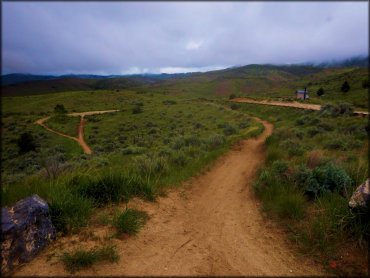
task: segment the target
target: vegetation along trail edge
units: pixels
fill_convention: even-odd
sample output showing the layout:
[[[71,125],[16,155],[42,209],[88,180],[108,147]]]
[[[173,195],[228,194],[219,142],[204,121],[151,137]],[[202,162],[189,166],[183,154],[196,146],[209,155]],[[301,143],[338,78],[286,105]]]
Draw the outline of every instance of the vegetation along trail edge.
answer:
[[[50,118],[50,116],[37,120],[36,123],[42,126],[49,131],[53,132],[57,134],[74,140],[78,142],[83,149],[84,153],[89,154],[93,153],[92,152],[91,148],[87,144],[84,139],[84,130],[83,132],[85,122],[88,121],[83,117],[89,115],[98,114],[109,113],[119,111],[117,110],[108,110],[104,111],[95,111],[83,112],[71,113],[67,115],[74,116],[80,116],[81,118],[80,124],[78,126],[78,138],[68,135],[50,128],[46,125],[43,123],[46,121]]]
[[[305,103],[293,102],[283,102],[268,100],[256,100],[244,98],[235,98],[229,101],[233,102],[248,103],[255,104],[259,104],[277,106],[281,106],[297,108],[301,109],[320,110],[322,105]],[[370,112],[362,111],[354,111],[355,113],[363,115],[368,115],[369,113]]]
[[[293,248],[282,231],[270,220],[264,218],[260,210],[261,204],[255,196],[251,185],[265,156],[265,139],[273,132],[273,124],[254,118],[265,125],[265,131],[257,137],[240,141],[233,146],[230,151],[219,157],[208,172],[185,183],[182,187],[169,191],[167,196],[159,197],[156,202],[146,202],[140,199],[134,199],[127,203],[129,207],[145,211],[151,216],[145,226],[137,236],[123,239],[115,238],[110,239],[117,245],[117,251],[120,256],[119,263],[100,264],[92,269],[82,270],[74,275],[102,276],[185,275],[218,275],[229,276],[242,275],[253,276],[257,275],[276,276],[326,275],[319,264],[310,258],[297,257]],[[51,250],[50,246],[31,262],[18,270],[14,276],[40,275],[49,276],[70,275],[60,263],[52,264],[46,262]],[[79,242],[79,234],[58,239],[68,246],[72,241]],[[105,235],[108,227],[90,227],[95,235]],[[88,242],[84,242],[84,247],[89,248]],[[126,203],[119,206],[125,207]]]

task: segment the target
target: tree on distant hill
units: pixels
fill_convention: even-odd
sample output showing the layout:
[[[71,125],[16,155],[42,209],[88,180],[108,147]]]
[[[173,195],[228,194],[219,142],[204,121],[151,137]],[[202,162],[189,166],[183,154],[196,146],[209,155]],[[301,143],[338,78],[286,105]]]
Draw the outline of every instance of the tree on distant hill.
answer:
[[[235,98],[237,96],[234,94],[230,94],[229,98],[230,100]]]
[[[317,90],[317,95],[320,96],[324,95],[324,89],[323,88],[319,88],[318,92]]]
[[[344,92],[348,92],[350,89],[350,87],[347,81],[346,81],[342,84],[341,91]]]
[[[54,113],[59,114],[66,114],[67,112],[67,111],[64,106],[65,105],[60,104],[57,104],[54,108]]]

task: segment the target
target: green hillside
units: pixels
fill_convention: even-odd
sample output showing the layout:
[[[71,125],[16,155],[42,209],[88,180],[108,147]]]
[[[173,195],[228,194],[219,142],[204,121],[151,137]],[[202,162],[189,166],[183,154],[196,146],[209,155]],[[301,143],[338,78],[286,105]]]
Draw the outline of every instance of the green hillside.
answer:
[[[144,85],[140,88],[146,91],[177,95],[181,95],[185,94],[210,98],[228,97],[232,94],[242,97],[250,97],[258,99],[275,98],[295,98],[295,91],[304,89],[306,87],[310,94],[310,99],[306,102],[317,103],[329,103],[337,101],[345,101],[361,108],[368,108],[368,88],[362,84],[368,81],[368,68],[361,67],[328,68],[309,66],[296,66],[251,65],[242,67],[196,74],[174,80],[170,80],[157,84]],[[351,88],[346,94],[341,91],[341,87],[345,80],[348,82]],[[316,93],[321,86],[324,90],[326,95],[319,97]]]

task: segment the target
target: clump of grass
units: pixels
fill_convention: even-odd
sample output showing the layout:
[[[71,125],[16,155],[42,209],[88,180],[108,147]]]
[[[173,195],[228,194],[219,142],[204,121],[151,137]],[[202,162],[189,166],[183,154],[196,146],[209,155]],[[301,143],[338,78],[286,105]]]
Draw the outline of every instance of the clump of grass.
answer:
[[[183,151],[180,150],[180,151],[173,152],[170,158],[170,162],[174,165],[180,167],[181,167],[185,166],[188,160],[186,156]]]
[[[212,134],[207,138],[206,143],[209,149],[213,149],[223,145],[226,143],[226,139],[225,136],[218,134]]]
[[[136,235],[139,231],[144,225],[148,217],[146,213],[142,211],[138,211],[130,208],[126,208],[125,210],[120,213],[118,212],[114,215],[113,220],[113,225],[117,230],[117,234],[119,235],[123,233],[125,233],[131,235]]]
[[[162,157],[146,155],[142,155],[135,158],[134,161],[137,168],[138,173],[147,177],[163,173],[167,168],[167,164],[166,160]]]
[[[286,150],[289,156],[290,157],[295,156],[299,156],[303,154],[304,152],[304,150],[299,141],[289,139],[285,139],[281,144],[281,147],[285,150]]]
[[[290,181],[288,176],[286,173],[288,169],[289,165],[286,161],[275,161],[270,168],[260,170],[259,179],[254,183],[254,187],[258,196],[263,200],[265,209],[281,217],[296,220],[302,218],[306,211],[307,207],[307,203],[301,190],[296,189]]]
[[[65,267],[69,272],[74,273],[82,269],[88,268],[92,266],[96,263],[101,261],[118,262],[119,256],[116,251],[116,246],[112,245],[108,245],[101,248],[90,250],[86,250],[83,248],[79,248],[74,250],[70,253],[66,252],[59,256],[59,260],[64,263]]]
[[[291,219],[297,220],[302,218],[305,213],[307,206],[306,201],[302,193],[295,191],[286,191],[277,199],[276,200],[276,208],[277,214],[281,217],[287,217]]]
[[[82,197],[82,196],[72,192],[67,188],[63,186],[55,186],[55,187],[50,194],[49,203],[49,211],[53,225],[54,225],[58,232],[67,233],[71,231],[78,231],[81,227],[86,226],[90,217],[93,212],[93,201],[90,199]]]
[[[94,201],[95,205],[100,206],[107,204],[111,202],[128,201],[132,196],[135,189],[131,179],[121,174],[107,171],[96,177],[83,176],[72,178],[71,184],[80,195],[86,198],[88,198]]]

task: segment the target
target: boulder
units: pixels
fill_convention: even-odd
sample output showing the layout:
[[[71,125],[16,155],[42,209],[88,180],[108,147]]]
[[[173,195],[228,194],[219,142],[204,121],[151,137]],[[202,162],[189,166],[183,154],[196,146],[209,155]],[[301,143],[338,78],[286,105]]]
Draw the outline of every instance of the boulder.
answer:
[[[49,214],[49,210],[47,202],[42,199],[37,195],[33,195],[25,199],[21,200],[10,207],[2,208],[2,219],[1,227],[2,231],[1,238],[1,251],[2,255],[1,274],[6,273],[14,267],[20,264],[31,260],[56,237],[56,233],[55,228],[52,224]]]
[[[366,182],[359,186],[355,191],[350,199],[349,203],[349,207],[351,208],[355,208],[358,206],[366,208],[369,208],[370,195],[369,184],[370,179],[367,179]]]

